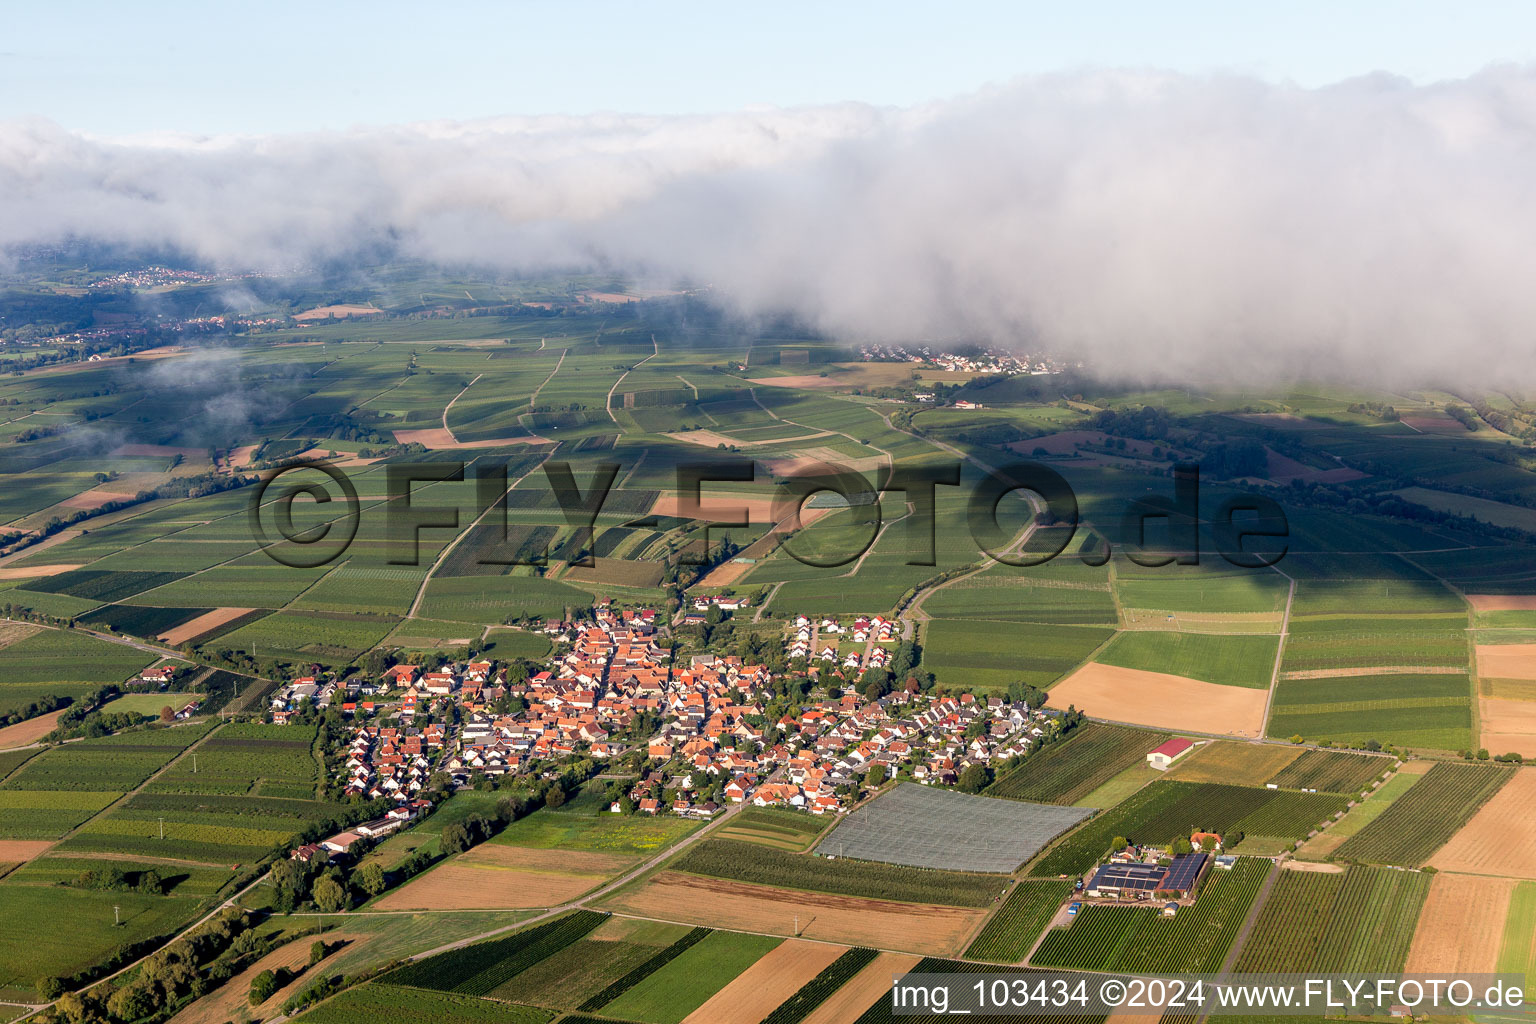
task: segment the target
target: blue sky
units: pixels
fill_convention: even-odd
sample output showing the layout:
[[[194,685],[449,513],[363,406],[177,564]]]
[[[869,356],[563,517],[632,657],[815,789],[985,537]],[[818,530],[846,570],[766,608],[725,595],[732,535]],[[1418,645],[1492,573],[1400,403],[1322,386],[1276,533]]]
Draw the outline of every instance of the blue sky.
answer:
[[[1231,71],[1314,86],[1381,69],[1421,82],[1467,75],[1491,63],[1531,61],[1536,54],[1536,5],[1518,3],[1338,2],[1240,3],[1187,0],[1059,3],[947,2],[672,2],[447,3],[202,3],[68,3],[9,5],[0,42],[0,117],[39,115],[86,133],[309,131],[442,118],[609,111],[674,114],[855,100],[901,106],[965,92],[1019,75],[1097,67],[1151,67],[1198,73]]]

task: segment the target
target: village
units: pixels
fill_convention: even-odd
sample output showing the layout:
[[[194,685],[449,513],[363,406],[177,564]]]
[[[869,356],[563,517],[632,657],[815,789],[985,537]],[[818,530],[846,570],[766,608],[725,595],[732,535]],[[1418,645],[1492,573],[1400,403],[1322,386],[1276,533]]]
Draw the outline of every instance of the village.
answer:
[[[773,672],[735,657],[701,652],[675,660],[667,647],[660,612],[599,606],[582,622],[549,621],[541,627],[554,643],[547,666],[524,677],[488,660],[459,661],[428,672],[413,664],[394,664],[377,679],[301,676],[274,693],[267,716],[277,725],[297,720],[309,709],[339,707],[350,729],[338,786],[343,795],[397,803],[385,819],[352,829],[352,835],[376,839],[407,825],[432,805],[421,796],[443,774],[452,789],[483,787],[576,759],[591,759],[633,779],[627,794],[608,809],[615,813],[668,814],[708,821],[729,805],[797,808],[815,815],[841,815],[852,808],[865,790],[897,777],[935,786],[964,788],[968,768],[981,779],[1057,736],[1064,715],[999,697],[915,692],[911,686],[871,700],[851,687],[863,669],[889,664],[897,623],[875,616],[813,620],[801,614],[788,625],[784,642],[792,665],[812,682],[809,695],[783,712]],[[320,844],[340,854],[351,836]]]

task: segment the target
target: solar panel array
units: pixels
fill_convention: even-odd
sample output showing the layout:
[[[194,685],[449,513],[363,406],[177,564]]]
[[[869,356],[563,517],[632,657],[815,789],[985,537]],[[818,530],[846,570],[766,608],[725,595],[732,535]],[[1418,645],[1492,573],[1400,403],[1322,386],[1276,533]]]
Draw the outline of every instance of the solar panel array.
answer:
[[[1168,878],[1163,888],[1187,892],[1193,889],[1195,883],[1208,858],[1204,853],[1191,854],[1175,856],[1169,868]]]
[[[1011,872],[1057,836],[1093,813],[1092,809],[1038,804],[976,796],[906,782],[849,815],[816,848],[818,855],[842,856],[911,866],[987,872]]]

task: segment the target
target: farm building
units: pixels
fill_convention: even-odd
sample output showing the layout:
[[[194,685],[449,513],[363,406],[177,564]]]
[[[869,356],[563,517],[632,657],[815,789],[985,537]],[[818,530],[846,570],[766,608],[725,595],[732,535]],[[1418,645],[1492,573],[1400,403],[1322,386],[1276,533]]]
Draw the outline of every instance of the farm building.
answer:
[[[1107,864],[1100,866],[1086,887],[1086,895],[1097,898],[1146,898],[1155,892],[1176,893],[1184,897],[1192,893],[1207,864],[1208,855],[1198,853],[1176,856],[1170,864]]]
[[[1167,741],[1151,751],[1147,755],[1147,761],[1152,768],[1159,770],[1166,770],[1181,757],[1186,755],[1193,747],[1192,741],[1184,738],[1177,737]]]

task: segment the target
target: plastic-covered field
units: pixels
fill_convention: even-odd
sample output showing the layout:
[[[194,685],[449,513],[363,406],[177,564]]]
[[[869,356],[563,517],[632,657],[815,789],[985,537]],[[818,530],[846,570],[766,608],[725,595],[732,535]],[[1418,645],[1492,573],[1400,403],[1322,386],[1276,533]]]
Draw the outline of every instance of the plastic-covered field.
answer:
[[[1012,872],[1054,838],[1093,813],[1092,809],[1037,804],[969,795],[908,783],[900,786],[850,815],[817,846],[817,853],[826,856],[840,856],[912,866],[990,872]]]

